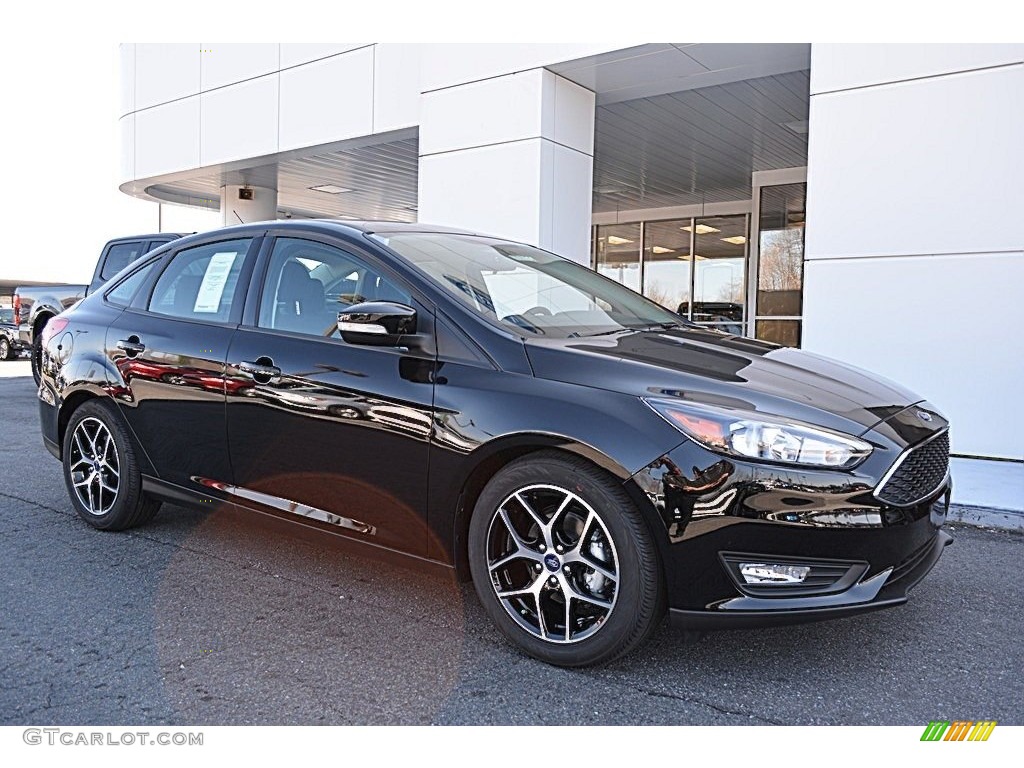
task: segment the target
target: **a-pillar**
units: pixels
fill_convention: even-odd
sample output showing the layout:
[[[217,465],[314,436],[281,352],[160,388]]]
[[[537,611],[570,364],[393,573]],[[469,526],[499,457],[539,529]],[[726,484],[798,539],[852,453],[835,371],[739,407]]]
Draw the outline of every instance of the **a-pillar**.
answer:
[[[273,220],[277,218],[277,190],[268,188],[242,185],[226,185],[220,188],[221,198],[221,214],[222,224],[226,226],[263,221]]]
[[[449,225],[526,242],[589,265],[595,102],[594,93],[545,69],[534,69],[421,94],[418,220],[423,223]]]

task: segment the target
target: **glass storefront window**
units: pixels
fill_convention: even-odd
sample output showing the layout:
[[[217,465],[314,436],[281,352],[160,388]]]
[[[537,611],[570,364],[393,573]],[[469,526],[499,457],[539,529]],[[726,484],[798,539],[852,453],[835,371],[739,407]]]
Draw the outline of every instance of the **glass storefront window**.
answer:
[[[760,204],[757,279],[757,319],[755,331],[758,338],[793,346],[799,346],[802,306],[802,295],[806,190],[805,182],[761,187]],[[762,318],[788,318],[782,321]]]
[[[745,286],[747,222],[746,215],[695,219],[692,228],[694,239],[694,268],[692,321],[711,325],[727,332],[739,335],[743,334]]]
[[[595,265],[598,272],[638,292],[641,292],[641,271],[640,264],[641,242],[641,223],[617,225],[604,225],[597,228]]]
[[[692,279],[691,272],[691,235],[682,228],[692,223],[690,219],[648,222],[644,225],[644,295],[674,312],[687,313]]]
[[[801,340],[801,320],[768,320],[758,319],[755,324],[756,338],[786,346],[799,347]]]

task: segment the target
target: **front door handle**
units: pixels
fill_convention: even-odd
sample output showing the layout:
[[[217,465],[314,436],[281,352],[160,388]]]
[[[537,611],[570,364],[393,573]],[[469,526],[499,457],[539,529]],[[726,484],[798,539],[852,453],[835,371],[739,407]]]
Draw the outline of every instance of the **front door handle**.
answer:
[[[128,357],[133,358],[145,351],[146,347],[140,341],[139,337],[134,335],[126,339],[119,340],[116,344],[117,348],[125,352]]]
[[[238,370],[252,377],[256,382],[265,384],[275,382],[281,377],[281,369],[273,365],[272,359],[265,357],[259,357],[256,362],[244,361],[240,362],[237,366]]]

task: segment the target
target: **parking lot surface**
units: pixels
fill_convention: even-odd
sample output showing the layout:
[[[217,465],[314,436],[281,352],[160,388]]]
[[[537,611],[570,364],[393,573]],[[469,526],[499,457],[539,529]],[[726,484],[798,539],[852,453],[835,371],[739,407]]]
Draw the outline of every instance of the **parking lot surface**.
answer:
[[[786,628],[713,633],[693,643],[666,626],[639,652],[604,668],[574,671],[553,668],[520,655],[494,631],[471,589],[448,575],[421,571],[282,533],[220,510],[193,510],[165,505],[152,525],[127,533],[96,532],[72,513],[57,462],[41,447],[34,387],[24,362],[0,363],[0,689],[0,724],[692,724],[925,724],[932,719],[996,720],[1004,724],[1024,724],[1024,536],[956,526],[955,543],[903,607],[839,621]]]

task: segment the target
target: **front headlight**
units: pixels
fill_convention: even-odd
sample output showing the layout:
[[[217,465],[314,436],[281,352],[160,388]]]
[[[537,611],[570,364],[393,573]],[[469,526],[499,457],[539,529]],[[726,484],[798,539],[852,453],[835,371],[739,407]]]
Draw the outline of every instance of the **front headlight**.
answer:
[[[854,437],[792,420],[750,412],[700,404],[643,398],[645,403],[672,425],[704,447],[718,453],[782,464],[848,469],[858,466],[870,453],[873,448],[867,443]]]

